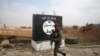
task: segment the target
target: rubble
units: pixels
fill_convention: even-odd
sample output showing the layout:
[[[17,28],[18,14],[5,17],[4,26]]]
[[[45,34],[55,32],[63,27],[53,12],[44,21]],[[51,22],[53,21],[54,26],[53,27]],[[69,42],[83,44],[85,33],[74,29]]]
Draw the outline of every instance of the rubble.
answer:
[[[3,41],[2,39],[1,46],[5,46],[10,44],[9,39],[4,39]]]
[[[10,44],[15,48],[6,48],[0,47],[0,56],[53,56],[53,50],[37,51],[36,51],[31,47],[31,43],[18,43],[14,44]],[[81,47],[83,46],[79,46],[73,47],[75,46],[72,47],[68,47],[70,46],[63,48],[60,49],[65,52],[66,52],[67,55],[65,56],[100,56],[100,45],[90,46],[90,44],[88,48],[88,46],[83,47],[85,46]],[[58,53],[58,56],[62,56],[62,55]],[[97,46],[97,47],[96,48],[96,46]]]

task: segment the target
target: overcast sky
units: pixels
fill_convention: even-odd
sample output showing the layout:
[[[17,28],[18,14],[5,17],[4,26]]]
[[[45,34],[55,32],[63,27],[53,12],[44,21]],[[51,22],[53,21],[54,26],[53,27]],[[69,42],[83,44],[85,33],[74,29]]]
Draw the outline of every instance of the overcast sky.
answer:
[[[53,14],[53,11],[57,12],[56,13],[56,15],[60,15],[63,16],[63,24],[66,25],[70,26],[71,25],[84,25],[88,22],[89,23],[100,23],[100,0],[0,0],[0,24],[4,24],[5,23],[6,25],[17,26],[22,25],[27,26],[31,26],[32,24],[32,14],[41,14],[43,10],[45,13],[46,14]]]

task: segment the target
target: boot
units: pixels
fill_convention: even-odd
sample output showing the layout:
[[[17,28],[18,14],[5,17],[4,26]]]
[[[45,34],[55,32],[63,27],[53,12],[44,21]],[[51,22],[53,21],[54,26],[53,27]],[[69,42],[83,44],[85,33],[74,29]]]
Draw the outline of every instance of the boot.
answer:
[[[66,56],[66,53],[63,53],[63,56]]]

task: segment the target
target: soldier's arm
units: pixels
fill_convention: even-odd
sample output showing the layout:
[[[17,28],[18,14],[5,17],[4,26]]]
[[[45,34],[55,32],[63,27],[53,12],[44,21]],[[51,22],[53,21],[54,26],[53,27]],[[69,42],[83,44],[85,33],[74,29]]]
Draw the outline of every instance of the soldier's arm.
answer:
[[[58,41],[62,39],[58,37],[59,38],[55,38],[54,41]]]
[[[64,38],[63,31],[61,29],[59,33],[61,38]]]
[[[62,30],[58,30],[60,31],[58,33],[59,35],[56,39],[55,37],[55,42],[57,40],[61,40],[63,38],[63,34]]]

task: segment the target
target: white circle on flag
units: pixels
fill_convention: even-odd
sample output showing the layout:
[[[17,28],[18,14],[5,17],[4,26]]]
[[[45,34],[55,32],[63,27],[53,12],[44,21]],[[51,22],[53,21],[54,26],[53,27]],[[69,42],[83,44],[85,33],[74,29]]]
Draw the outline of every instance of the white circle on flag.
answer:
[[[55,30],[55,26],[54,28],[55,23],[51,20],[48,20],[44,22],[43,25],[43,30],[45,34],[50,35],[52,34],[52,30]]]

